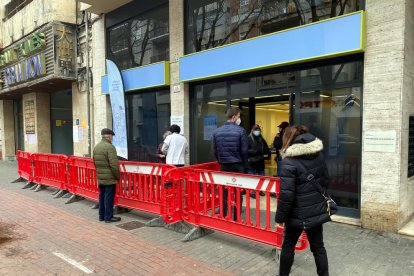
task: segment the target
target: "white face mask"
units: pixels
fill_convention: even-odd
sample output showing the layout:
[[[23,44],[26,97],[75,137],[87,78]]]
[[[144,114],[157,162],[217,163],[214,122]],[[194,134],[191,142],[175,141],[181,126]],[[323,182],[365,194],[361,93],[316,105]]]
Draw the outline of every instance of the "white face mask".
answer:
[[[241,120],[239,117],[235,122],[236,125],[240,125],[241,124]]]
[[[261,132],[262,131],[256,130],[252,132],[254,133],[253,134],[256,136],[260,136]]]

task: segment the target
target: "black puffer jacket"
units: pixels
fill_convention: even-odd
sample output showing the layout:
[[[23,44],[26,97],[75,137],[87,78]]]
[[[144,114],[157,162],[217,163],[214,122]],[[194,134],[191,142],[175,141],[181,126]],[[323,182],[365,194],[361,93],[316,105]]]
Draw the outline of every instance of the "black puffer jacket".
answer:
[[[323,146],[322,141],[309,133],[298,136],[293,142],[291,146],[282,155],[280,196],[279,196],[275,220],[278,223],[286,223],[286,225],[307,229],[321,224],[330,220],[329,216],[326,212],[326,204],[323,197],[306,178],[311,173],[315,176],[315,183],[319,183],[326,191],[328,183],[328,175],[326,165],[322,154]]]

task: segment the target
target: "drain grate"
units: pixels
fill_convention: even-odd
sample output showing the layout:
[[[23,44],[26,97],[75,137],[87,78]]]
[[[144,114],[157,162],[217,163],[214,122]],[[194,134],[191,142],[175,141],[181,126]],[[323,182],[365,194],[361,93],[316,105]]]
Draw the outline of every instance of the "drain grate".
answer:
[[[121,224],[117,224],[116,226],[125,230],[129,231],[140,228],[144,227],[145,225],[144,223],[137,221],[132,221],[125,223]]]

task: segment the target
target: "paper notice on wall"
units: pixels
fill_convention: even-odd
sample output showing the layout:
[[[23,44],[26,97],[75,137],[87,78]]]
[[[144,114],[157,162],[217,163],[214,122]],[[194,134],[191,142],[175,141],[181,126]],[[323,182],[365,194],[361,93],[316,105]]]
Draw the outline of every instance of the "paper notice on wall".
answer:
[[[79,128],[78,133],[78,137],[79,141],[82,141],[83,139],[83,128]]]
[[[36,134],[27,134],[27,141],[29,145],[33,145],[37,144],[37,138]]]
[[[367,131],[365,132],[364,141],[364,151],[369,152],[367,151],[376,152],[387,152],[392,153],[396,152],[397,134],[395,130],[391,130],[389,131]]]
[[[180,134],[184,135],[184,116],[171,116],[170,121],[172,126],[174,124],[179,126],[181,130]]]
[[[73,126],[73,142],[78,143],[79,141],[79,126],[77,125],[75,126]]]

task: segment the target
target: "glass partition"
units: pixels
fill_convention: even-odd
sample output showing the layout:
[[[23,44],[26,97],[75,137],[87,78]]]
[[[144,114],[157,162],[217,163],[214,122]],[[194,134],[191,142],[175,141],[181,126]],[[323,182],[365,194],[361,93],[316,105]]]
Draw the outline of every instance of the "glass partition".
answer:
[[[128,135],[128,150],[129,160],[134,161],[157,162],[159,161],[155,155],[158,144],[163,141],[162,135],[169,129],[170,123],[170,94],[168,90],[163,91],[131,94],[126,94],[126,111]]]
[[[263,35],[338,16],[357,11],[363,9],[365,0],[186,0],[185,45],[186,53],[191,53]]]

